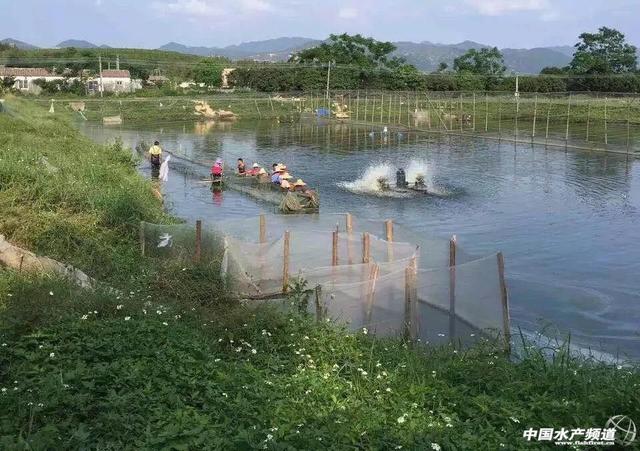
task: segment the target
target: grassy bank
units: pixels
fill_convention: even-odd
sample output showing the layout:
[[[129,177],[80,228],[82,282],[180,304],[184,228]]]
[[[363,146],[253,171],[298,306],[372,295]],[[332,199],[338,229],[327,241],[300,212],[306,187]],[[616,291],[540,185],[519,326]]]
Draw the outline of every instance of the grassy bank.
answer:
[[[570,357],[560,348],[550,360],[533,348],[511,361],[488,341],[466,351],[452,347],[415,349],[400,340],[379,340],[364,331],[349,333],[330,323],[317,324],[305,317],[236,303],[223,289],[214,267],[182,262],[167,263],[138,256],[137,221],[168,221],[151,191],[151,185],[137,176],[129,154],[117,146],[99,147],[80,136],[63,117],[53,116],[23,101],[10,100],[10,114],[0,114],[0,232],[26,247],[74,264],[119,290],[83,291],[59,279],[26,275],[0,268],[0,449],[408,449],[479,450],[543,448],[538,442],[529,448],[521,433],[529,427],[602,428],[610,416],[621,414],[640,419],[640,374],[636,367],[621,367]]]

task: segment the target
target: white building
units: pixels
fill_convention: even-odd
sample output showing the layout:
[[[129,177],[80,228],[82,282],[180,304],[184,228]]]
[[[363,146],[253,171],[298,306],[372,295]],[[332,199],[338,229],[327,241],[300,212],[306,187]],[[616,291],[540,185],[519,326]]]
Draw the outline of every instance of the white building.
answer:
[[[4,80],[7,77],[13,77],[15,80],[13,87],[23,92],[39,94],[41,90],[41,88],[35,84],[35,80],[42,79],[47,81],[60,80],[66,79],[62,76],[54,74],[47,69],[43,68],[30,68],[8,67],[0,66],[0,79]]]
[[[93,92],[112,92],[116,93],[123,92],[132,92],[142,88],[142,84],[140,80],[132,79],[128,70],[104,70],[94,78],[88,81],[89,90]]]

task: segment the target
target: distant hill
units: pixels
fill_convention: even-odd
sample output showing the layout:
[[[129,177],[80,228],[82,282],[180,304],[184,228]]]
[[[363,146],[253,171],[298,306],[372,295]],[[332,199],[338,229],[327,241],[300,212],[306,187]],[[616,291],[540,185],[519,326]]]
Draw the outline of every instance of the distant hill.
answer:
[[[70,47],[79,48],[98,48],[98,46],[90,42],[83,40],[69,39],[59,43],[54,47],[61,48],[66,48]]]
[[[183,53],[202,56],[223,56],[228,58],[237,60],[242,59],[251,59],[271,61],[279,61],[288,59],[290,53],[306,48],[317,45],[323,41],[308,38],[294,37],[284,37],[282,38],[270,39],[262,41],[252,41],[230,46],[222,47],[187,46],[175,42],[171,42],[160,47],[159,50],[173,51]]]
[[[0,40],[0,44],[7,44],[9,45],[17,48],[23,50],[37,49],[38,47],[28,43],[14,39],[10,38],[5,38],[7,39]]]
[[[224,47],[192,47],[173,42],[164,45],[159,49],[201,56],[223,56],[233,60],[250,59],[258,61],[286,61],[291,54],[303,49],[319,45],[322,41],[309,38],[297,37],[286,37],[261,41],[255,41]],[[465,41],[453,44],[442,44],[425,41],[417,43],[404,41],[394,43],[397,48],[395,55],[404,57],[407,61],[421,70],[429,72],[435,70],[441,62],[446,62],[451,68],[454,59],[470,49],[479,49],[490,46],[472,41]],[[552,47],[525,49],[502,49],[508,71],[518,73],[539,73],[542,68],[549,66],[564,66],[568,64],[573,53],[573,47],[569,46]]]

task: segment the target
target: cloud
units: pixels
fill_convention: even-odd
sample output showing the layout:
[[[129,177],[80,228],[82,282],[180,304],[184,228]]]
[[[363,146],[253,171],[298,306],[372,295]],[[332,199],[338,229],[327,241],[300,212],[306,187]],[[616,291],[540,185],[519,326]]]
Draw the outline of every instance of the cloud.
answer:
[[[356,8],[352,7],[343,7],[339,9],[338,14],[338,18],[343,19],[353,19],[357,17],[358,17],[358,11]]]
[[[178,14],[186,16],[199,17],[210,17],[223,15],[226,11],[219,7],[215,7],[212,3],[205,0],[176,0],[168,2],[162,2],[158,1],[153,3],[153,8],[164,14]]]
[[[549,0],[465,0],[466,4],[481,14],[489,16],[498,16],[513,12],[526,11],[546,11],[550,10],[550,5]]]
[[[262,0],[243,0],[240,2],[243,9],[249,12],[260,12],[273,11],[273,7],[268,1]]]

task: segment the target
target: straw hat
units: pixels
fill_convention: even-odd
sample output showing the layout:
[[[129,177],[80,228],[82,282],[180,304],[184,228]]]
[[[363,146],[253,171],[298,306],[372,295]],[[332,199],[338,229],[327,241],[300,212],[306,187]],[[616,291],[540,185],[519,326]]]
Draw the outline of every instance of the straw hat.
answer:
[[[292,177],[289,173],[285,172],[281,177],[283,179],[292,179]]]
[[[290,187],[290,183],[286,180],[282,180],[280,184],[280,187],[285,189],[289,189]]]
[[[306,183],[301,179],[297,179],[297,180],[294,184],[294,186],[306,186]]]
[[[267,174],[266,170],[263,168],[262,168],[258,171],[258,175],[263,175]]]
[[[252,167],[254,168],[258,168],[260,167],[258,163],[254,163]]]
[[[221,158],[217,158],[215,161],[215,164],[222,164],[222,160]]]
[[[285,172],[287,170],[287,166],[282,164],[279,164],[276,169],[278,173],[279,172]]]

